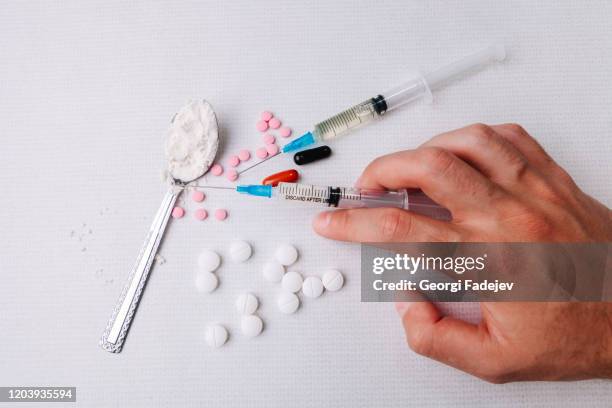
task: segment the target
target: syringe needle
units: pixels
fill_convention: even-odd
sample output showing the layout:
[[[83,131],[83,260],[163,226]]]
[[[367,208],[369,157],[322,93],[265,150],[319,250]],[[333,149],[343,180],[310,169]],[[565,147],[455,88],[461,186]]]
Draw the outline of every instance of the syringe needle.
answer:
[[[184,188],[189,189],[214,189],[231,190],[235,190],[235,187],[218,186],[202,185],[188,185],[184,186]]]
[[[240,175],[257,166],[263,163],[268,161],[273,158],[280,155],[281,153],[280,151],[274,155],[268,157],[256,163],[251,166],[244,169],[238,172],[238,175]]]

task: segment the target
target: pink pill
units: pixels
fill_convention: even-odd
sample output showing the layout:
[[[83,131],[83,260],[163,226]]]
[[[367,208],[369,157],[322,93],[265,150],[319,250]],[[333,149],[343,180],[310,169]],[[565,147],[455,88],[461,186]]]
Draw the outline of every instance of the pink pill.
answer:
[[[291,136],[292,132],[291,128],[287,127],[284,127],[280,128],[279,132],[281,136],[286,138],[290,136]]]
[[[280,120],[276,118],[272,118],[267,124],[269,124],[269,127],[273,129],[277,129],[281,126],[281,122]]]
[[[208,216],[208,214],[206,210],[201,208],[195,211],[194,216],[196,219],[201,221],[206,219]]]
[[[256,155],[261,159],[263,159],[267,157],[268,153],[266,147],[261,147],[256,150]],[[269,144],[268,146],[270,146]]]
[[[258,131],[263,132],[267,130],[269,126],[268,127],[268,122],[264,121],[265,120],[261,120],[257,122],[256,127]]]
[[[196,202],[201,202],[205,199],[205,195],[203,192],[199,191],[194,191],[192,194],[192,200]]]
[[[261,120],[268,122],[269,121],[273,118],[273,113],[272,113],[268,111],[263,111],[261,115]]]
[[[230,181],[234,181],[238,178],[238,174],[236,170],[234,169],[229,169],[226,174],[226,178]]]
[[[267,144],[274,144],[276,140],[274,136],[270,134],[265,134],[263,138],[264,143]]]
[[[229,165],[233,167],[237,167],[240,163],[240,159],[238,156],[234,155],[233,157],[232,155],[228,161]]]
[[[222,166],[218,164],[214,164],[211,168],[210,170],[212,174],[216,176],[220,176],[223,172],[223,168]]]
[[[175,218],[181,218],[183,217],[185,213],[184,209],[178,206],[177,206],[173,208],[172,213],[172,217]]]
[[[266,145],[266,149],[267,153],[271,156],[277,155],[279,151],[279,147],[275,144],[268,144],[270,145]]]
[[[228,214],[226,210],[224,209],[216,209],[214,214],[216,219],[220,221],[224,220],[227,218]]]
[[[241,161],[247,161],[250,159],[251,155],[250,151],[244,149],[239,152],[238,156]]]

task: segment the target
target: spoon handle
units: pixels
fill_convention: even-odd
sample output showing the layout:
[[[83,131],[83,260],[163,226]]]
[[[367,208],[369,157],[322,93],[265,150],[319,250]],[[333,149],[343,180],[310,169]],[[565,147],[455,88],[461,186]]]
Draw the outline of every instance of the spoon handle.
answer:
[[[120,353],[144,288],[159,245],[163,236],[172,210],[181,190],[176,190],[171,187],[166,194],[149,230],[147,237],[120,297],[100,341],[100,346],[109,352]]]

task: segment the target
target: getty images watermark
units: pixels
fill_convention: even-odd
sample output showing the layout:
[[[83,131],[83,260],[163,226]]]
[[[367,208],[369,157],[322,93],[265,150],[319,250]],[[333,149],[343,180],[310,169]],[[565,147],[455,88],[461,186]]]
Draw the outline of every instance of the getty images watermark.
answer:
[[[362,244],[361,258],[362,282],[362,302],[429,299],[439,301],[612,301],[612,258],[609,243],[395,243],[391,244]]]

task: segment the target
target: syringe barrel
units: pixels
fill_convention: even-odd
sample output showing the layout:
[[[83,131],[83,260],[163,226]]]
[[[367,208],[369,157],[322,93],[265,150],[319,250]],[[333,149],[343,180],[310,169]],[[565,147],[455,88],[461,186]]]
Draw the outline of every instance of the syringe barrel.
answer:
[[[386,105],[386,111],[390,111],[396,108],[424,97],[431,99],[431,92],[423,76],[420,76],[385,91],[382,95],[384,97],[384,101]]]
[[[422,191],[418,189],[411,189],[407,190],[400,190],[405,196],[406,200],[403,208],[410,211],[432,218],[445,221],[450,221],[452,218],[450,211],[437,203],[430,198]]]
[[[354,188],[347,187],[342,190],[342,195],[336,206],[342,208],[404,208],[406,201],[406,194],[402,191],[390,191],[366,189]]]
[[[400,208],[435,219],[447,221],[452,219],[451,213],[445,208],[436,203],[420,190],[416,189],[392,191],[386,191],[366,189],[351,188],[347,188],[345,194],[346,198],[341,198],[337,207],[344,208]]]
[[[326,141],[337,137],[347,132],[373,120],[384,112],[383,106],[380,103],[383,97],[375,97],[367,100],[341,112],[321,122],[316,124],[312,133],[316,143]]]
[[[390,191],[349,187],[317,186],[305,184],[280,182],[277,187],[267,186],[238,186],[237,191],[248,194],[275,198],[283,200],[307,203],[326,207],[349,208],[400,208],[433,218],[441,220],[451,220],[451,215],[449,211],[432,200],[420,190],[413,189],[407,190]]]

